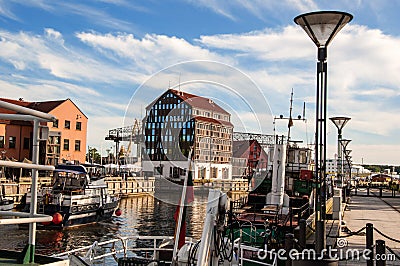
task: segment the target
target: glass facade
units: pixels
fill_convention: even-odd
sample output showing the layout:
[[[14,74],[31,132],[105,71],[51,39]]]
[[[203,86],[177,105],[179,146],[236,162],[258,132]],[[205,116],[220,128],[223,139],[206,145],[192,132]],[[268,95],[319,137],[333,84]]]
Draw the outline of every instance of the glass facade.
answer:
[[[230,120],[230,114],[225,111],[211,100],[203,97],[175,90],[170,89],[146,107],[146,116],[143,120],[144,144],[144,161],[153,161],[145,166],[147,171],[173,179],[181,179],[187,172],[187,166],[183,162],[188,160],[190,148],[193,147],[194,174],[194,178],[206,178],[211,179],[222,178],[226,179],[230,177],[230,164],[232,157],[232,142],[233,126]]]
[[[194,137],[194,119],[192,119],[192,109],[193,108],[172,92],[168,91],[150,106],[147,108],[144,126],[145,140],[145,151],[151,161],[186,161],[190,151],[190,147],[193,145]]]

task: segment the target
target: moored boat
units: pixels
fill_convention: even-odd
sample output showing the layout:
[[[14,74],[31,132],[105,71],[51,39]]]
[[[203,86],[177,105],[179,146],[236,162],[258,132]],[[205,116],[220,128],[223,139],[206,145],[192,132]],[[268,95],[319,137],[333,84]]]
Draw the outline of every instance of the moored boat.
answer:
[[[14,200],[8,199],[4,197],[1,197],[0,200],[0,211],[9,211],[13,209],[14,207]]]
[[[108,194],[107,186],[104,180],[104,167],[97,165],[60,165],[56,166],[53,177],[52,187],[46,188],[42,188],[38,193],[38,204],[37,209],[38,213],[49,215],[53,216],[53,221],[48,223],[43,223],[38,226],[47,229],[68,227],[109,220],[118,207],[119,197]],[[30,205],[30,192],[26,196],[26,202],[24,211],[29,211]]]

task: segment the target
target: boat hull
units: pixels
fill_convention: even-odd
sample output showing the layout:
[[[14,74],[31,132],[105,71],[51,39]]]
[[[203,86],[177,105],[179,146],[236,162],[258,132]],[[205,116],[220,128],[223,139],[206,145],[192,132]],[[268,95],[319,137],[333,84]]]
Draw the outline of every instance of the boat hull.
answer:
[[[43,210],[39,213],[43,214],[53,216],[60,214],[62,218],[62,221],[58,222],[53,217],[53,221],[49,222],[42,223],[38,223],[37,226],[38,229],[61,229],[71,227],[81,226],[89,224],[94,223],[110,220],[118,206],[118,200],[113,202],[104,204],[103,206],[99,207],[94,204],[93,205],[77,206],[72,207],[68,206],[62,206],[51,204],[43,205],[39,205],[39,210]],[[23,211],[28,212],[30,209],[26,209]]]
[[[0,206],[0,211],[9,211],[13,209],[14,207],[14,202],[10,202],[12,203],[8,203],[2,204]]]

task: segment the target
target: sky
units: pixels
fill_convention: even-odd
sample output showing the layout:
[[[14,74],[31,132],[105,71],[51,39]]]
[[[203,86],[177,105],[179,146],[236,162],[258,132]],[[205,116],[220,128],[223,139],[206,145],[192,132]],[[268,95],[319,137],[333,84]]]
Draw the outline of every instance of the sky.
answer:
[[[177,88],[200,96],[209,97],[231,112],[235,130],[268,134],[287,134],[287,122],[273,119],[281,114],[289,116],[290,95],[293,88],[293,115],[303,114],[303,104],[306,103],[306,121],[296,121],[291,129],[291,139],[303,140],[303,145],[312,144],[315,120],[316,65],[317,49],[309,37],[292,19],[299,14],[321,10],[336,10],[348,12],[354,16],[353,20],[339,32],[328,47],[328,117],[345,116],[352,118],[343,129],[343,138],[353,140],[349,145],[354,163],[399,165],[400,139],[398,135],[400,125],[397,121],[400,111],[400,21],[398,17],[400,2],[391,0],[355,1],[341,0],[334,1],[324,0],[255,0],[251,1],[227,0],[148,0],[144,1],[114,0],[57,1],[51,0],[0,0],[0,97],[38,101],[65,99],[70,98],[89,118],[88,145],[104,152],[114,144],[104,139],[110,129],[132,124],[135,119],[144,115],[144,107],[169,88]],[[328,158],[335,158],[338,129],[328,120],[327,137]]]

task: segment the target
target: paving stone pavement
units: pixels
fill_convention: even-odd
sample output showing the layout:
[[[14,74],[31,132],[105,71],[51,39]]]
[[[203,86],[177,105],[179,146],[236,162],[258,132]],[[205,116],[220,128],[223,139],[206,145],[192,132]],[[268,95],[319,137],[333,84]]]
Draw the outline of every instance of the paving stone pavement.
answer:
[[[372,223],[374,227],[388,236],[397,240],[400,240],[400,198],[382,198],[374,197],[352,196],[349,201],[346,207],[343,220],[346,222],[347,228],[354,232],[365,226],[368,223]],[[348,266],[353,265],[366,265],[366,261],[362,257],[362,252],[364,251],[366,239],[364,230],[362,234],[344,238],[343,242],[347,242],[347,246],[345,248],[339,249],[339,254],[344,254],[341,256],[346,257],[346,251],[349,256],[347,257],[352,257],[351,252],[358,250],[361,254],[359,259],[340,261],[338,265],[344,265]],[[386,245],[392,249],[397,255],[400,255],[400,243],[387,239],[374,230],[374,244],[376,240],[384,240]],[[387,252],[386,256],[390,257],[391,261],[386,261],[386,265],[400,265],[400,259],[396,258],[388,252]],[[347,233],[342,233],[343,237]]]

